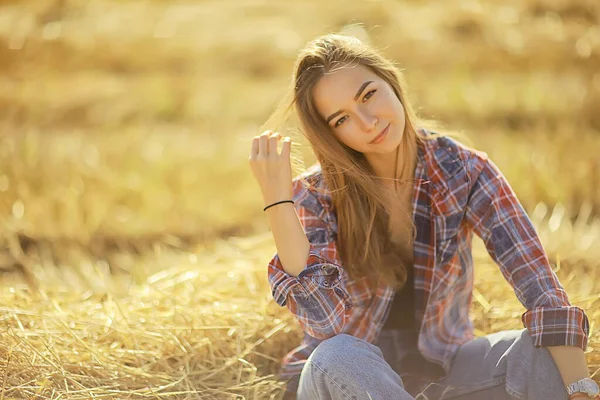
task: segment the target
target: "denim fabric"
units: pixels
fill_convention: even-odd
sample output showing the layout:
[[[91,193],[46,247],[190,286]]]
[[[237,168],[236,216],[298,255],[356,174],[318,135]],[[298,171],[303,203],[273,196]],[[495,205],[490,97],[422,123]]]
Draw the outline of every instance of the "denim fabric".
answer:
[[[550,400],[567,399],[567,394],[558,370],[547,348],[535,348],[527,329],[502,331],[474,339],[462,345],[453,358],[449,373],[439,378],[437,366],[421,358],[416,347],[416,334],[403,330],[391,330],[383,331],[376,345],[346,334],[340,334],[321,343],[310,356],[302,371],[298,382],[290,382],[284,399],[313,400],[321,399],[392,400],[444,400],[448,399],[467,400]]]

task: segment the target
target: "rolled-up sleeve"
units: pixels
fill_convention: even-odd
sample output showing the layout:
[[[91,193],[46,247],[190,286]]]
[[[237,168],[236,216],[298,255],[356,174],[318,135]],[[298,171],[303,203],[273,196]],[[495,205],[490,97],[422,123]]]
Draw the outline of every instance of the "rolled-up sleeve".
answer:
[[[268,278],[274,300],[281,306],[287,306],[299,322],[304,331],[315,338],[324,339],[331,337],[341,332],[349,316],[352,305],[350,298],[344,284],[344,274],[336,247],[334,235],[324,208],[313,193],[295,179],[293,197],[298,215],[310,244],[309,252],[306,267],[295,277],[285,271],[277,254],[273,256],[268,265]]]
[[[527,310],[522,316],[522,322],[530,334],[536,347],[570,345],[586,349],[589,335],[589,322],[584,310],[571,304],[565,291],[551,267],[546,253],[532,223],[508,182],[496,165],[483,152],[476,152],[468,164],[475,178],[472,186],[465,216],[467,221],[484,242],[489,254],[499,266],[503,275],[512,287],[518,299]]]

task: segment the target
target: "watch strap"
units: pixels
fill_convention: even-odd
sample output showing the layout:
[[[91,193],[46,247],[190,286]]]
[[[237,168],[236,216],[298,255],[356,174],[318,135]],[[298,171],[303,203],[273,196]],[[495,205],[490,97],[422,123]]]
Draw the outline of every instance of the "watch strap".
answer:
[[[598,387],[596,383],[591,378],[587,377],[579,380],[571,384],[566,387],[567,393],[569,400],[576,399],[587,398],[592,399],[596,399],[600,398],[598,395]],[[597,388],[590,393],[589,389],[590,383]],[[595,391],[596,396],[591,395]]]

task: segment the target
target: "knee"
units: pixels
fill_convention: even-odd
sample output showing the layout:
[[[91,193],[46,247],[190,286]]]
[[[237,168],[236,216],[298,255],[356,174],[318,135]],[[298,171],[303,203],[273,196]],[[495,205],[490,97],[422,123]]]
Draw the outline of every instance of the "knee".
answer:
[[[347,377],[353,376],[353,365],[346,360],[353,357],[352,350],[353,344],[360,340],[348,334],[339,334],[323,341],[314,349],[308,358],[303,368],[299,382],[298,395],[298,399],[310,399],[320,397],[316,394],[324,391],[335,390],[330,387],[333,381],[335,388],[342,388],[339,390],[346,390],[348,386],[338,379],[340,376]]]
[[[531,372],[539,372],[541,376],[546,376],[550,379],[562,382],[559,370],[548,348],[534,346],[533,341],[527,329],[525,329],[521,336],[525,350],[524,354],[529,355],[529,360],[525,360],[531,367]]]
[[[512,350],[507,372],[507,388],[512,390],[524,398],[533,399],[541,398],[548,399],[562,399],[567,397],[566,390],[564,385],[558,368],[552,356],[547,348],[534,346],[533,340],[526,328],[515,344],[516,348]]]
[[[338,334],[320,343],[313,351],[307,360],[308,363],[318,366],[321,370],[330,370],[334,368],[338,369],[342,367],[351,367],[356,364],[356,360],[359,355],[360,351],[372,346],[376,348],[371,350],[380,350],[374,346],[351,335],[345,334]]]
[[[298,392],[298,399],[329,398],[359,398],[359,393],[389,393],[385,395],[379,395],[374,398],[391,398],[390,393],[396,393],[404,387],[401,379],[386,362],[379,347],[366,341],[347,334],[339,334],[331,338],[323,341],[316,347],[308,358],[301,374]],[[366,397],[361,395],[361,399]]]
[[[347,358],[344,356],[350,352],[354,341],[359,340],[353,336],[344,333],[340,333],[332,337],[321,342],[313,351],[308,358],[307,363],[316,365],[323,369],[328,370],[332,367],[340,364],[341,360]]]

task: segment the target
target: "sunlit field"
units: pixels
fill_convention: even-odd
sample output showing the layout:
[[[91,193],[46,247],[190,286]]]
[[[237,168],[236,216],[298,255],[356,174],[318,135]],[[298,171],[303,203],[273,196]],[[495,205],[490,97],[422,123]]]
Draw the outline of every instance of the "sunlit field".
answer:
[[[555,270],[573,303],[585,309],[591,322],[591,337],[586,356],[594,379],[600,380],[600,148],[600,4],[599,0],[419,1],[330,1],[222,0],[216,1],[0,0],[0,383],[0,399],[172,398],[177,399],[279,399],[283,388],[274,378],[282,356],[299,344],[302,332],[288,310],[274,303],[267,281],[267,264],[276,249],[263,212],[262,196],[247,164],[252,139],[286,91],[297,51],[309,40],[323,33],[344,31],[368,40],[397,62],[405,74],[411,99],[422,117],[438,121],[441,129],[461,133],[473,147],[486,151],[506,175],[536,225]],[[506,329],[521,329],[522,306],[478,239],[475,244],[476,287],[471,315],[479,335]],[[310,147],[292,126],[284,134],[294,134],[295,174],[316,161]]]

